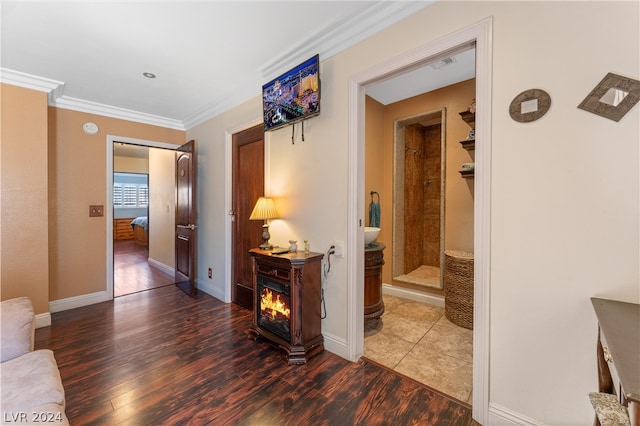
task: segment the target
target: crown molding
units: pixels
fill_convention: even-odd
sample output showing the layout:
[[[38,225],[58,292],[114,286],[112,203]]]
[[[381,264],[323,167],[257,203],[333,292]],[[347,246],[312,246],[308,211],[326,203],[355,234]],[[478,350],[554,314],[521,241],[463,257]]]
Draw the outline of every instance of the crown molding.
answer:
[[[286,70],[291,68],[311,56],[319,53],[321,61],[328,59],[338,53],[397,22],[436,2],[436,0],[427,1],[391,2],[379,2],[363,13],[348,17],[329,27],[321,29],[282,55],[275,58],[264,66],[261,70],[262,75],[265,80],[270,80]]]
[[[186,129],[190,129],[200,124],[201,124],[231,108],[237,104],[235,102],[227,101],[226,104],[232,104],[230,105],[226,105],[220,104],[210,105],[196,112],[184,120],[183,123]]]
[[[48,102],[51,103],[53,99],[63,94],[65,82],[63,82],[17,71],[5,68],[0,68],[0,82],[47,93],[48,95]]]
[[[210,105],[197,111],[183,120],[182,122],[185,129],[190,129],[211,119],[253,98],[260,96],[260,92],[256,92],[255,87],[249,85],[235,92],[232,97],[227,97],[224,102]]]
[[[186,130],[181,121],[121,108],[65,96],[63,95],[65,83],[60,81],[50,79],[5,68],[0,68],[0,82],[48,93],[48,105],[60,108],[115,118],[168,128],[179,130]]]
[[[62,96],[54,100],[50,105],[59,108],[94,114],[108,117],[130,121],[179,130],[185,130],[183,123],[178,120],[140,112],[118,107],[107,105],[66,96]]]
[[[268,63],[259,71],[265,81],[269,81],[281,73],[314,55],[319,53],[321,62],[329,58],[392,24],[397,22],[434,3],[437,0],[429,0],[425,1],[393,2],[381,2],[376,4],[363,13],[346,18],[334,25],[321,29],[314,34],[303,40],[299,44],[283,54],[275,58]],[[249,93],[236,94],[225,102],[205,107],[183,120],[184,128],[190,129],[258,95],[252,87]]]

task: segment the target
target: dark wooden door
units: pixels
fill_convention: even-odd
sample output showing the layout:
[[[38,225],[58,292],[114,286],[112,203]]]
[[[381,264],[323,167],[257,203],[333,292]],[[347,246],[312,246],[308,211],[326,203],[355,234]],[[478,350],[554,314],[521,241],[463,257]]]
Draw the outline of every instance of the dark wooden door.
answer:
[[[249,220],[249,217],[258,198],[264,194],[264,130],[262,124],[233,135],[232,140],[232,168],[233,172],[232,191],[232,206],[234,216],[232,242],[232,302],[249,309],[253,309],[253,284],[251,264],[250,249],[257,247],[262,243],[262,229],[263,221]]]
[[[196,199],[196,176],[195,141],[192,140],[177,149],[176,158],[176,218],[175,223],[176,227],[175,248],[175,275],[176,285],[187,294],[192,296],[197,293],[195,281],[197,252]]]

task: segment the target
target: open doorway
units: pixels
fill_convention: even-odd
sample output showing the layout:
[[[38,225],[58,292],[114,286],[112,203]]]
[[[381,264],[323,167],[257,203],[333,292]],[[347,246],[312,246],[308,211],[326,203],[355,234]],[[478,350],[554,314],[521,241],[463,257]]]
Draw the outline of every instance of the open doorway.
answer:
[[[457,112],[471,103],[475,96],[474,49],[470,49],[439,62],[470,64],[470,78],[377,106],[372,116],[365,110],[365,120],[382,120],[384,140],[370,145],[365,134],[365,150],[378,149],[393,155],[383,155],[382,166],[374,164],[374,173],[367,172],[371,165],[365,162],[365,181],[370,182],[380,179],[377,184],[387,201],[382,207],[382,228],[388,231],[377,240],[385,245],[383,273],[383,300],[386,310],[380,318],[364,321],[364,356],[370,359],[467,404],[472,404],[473,331],[450,322],[445,314],[444,299],[442,295],[445,248],[473,250],[473,190],[458,172],[462,163],[470,161],[468,152],[457,142],[468,136],[468,127]],[[469,60],[461,59],[460,55],[470,56]]]
[[[490,254],[490,235],[491,199],[490,195],[491,145],[491,71],[492,67],[491,44],[492,19],[488,18],[447,36],[352,76],[349,80],[349,118],[354,125],[349,137],[349,170],[353,178],[349,186],[351,220],[348,231],[349,241],[355,243],[348,246],[351,271],[348,284],[349,296],[353,301],[349,306],[347,351],[350,359],[356,359],[363,354],[364,338],[364,325],[362,319],[364,295],[364,259],[362,247],[364,240],[363,221],[367,189],[364,184],[365,108],[365,90],[369,87],[452,54],[460,49],[474,45],[476,49],[476,101],[477,107],[475,139],[475,178],[473,183],[474,199],[474,251],[475,265],[473,297],[474,301],[473,322],[473,390],[472,394],[473,418],[484,425],[488,420],[489,320]]]
[[[113,234],[114,262],[114,297],[121,296],[174,283],[172,277],[160,269],[149,265],[149,223],[148,219],[149,203],[149,186],[148,163],[148,148],[144,147],[134,150],[124,150],[117,143],[114,147],[113,204],[114,230]],[[142,165],[147,172],[123,172],[125,161],[137,165]],[[132,153],[145,153],[145,157],[126,157],[122,154]]]
[[[169,144],[120,138],[110,137],[107,143],[108,154],[108,204],[106,210],[113,238],[108,239],[112,246],[108,250],[108,291],[116,297],[163,286],[175,284],[175,240],[175,147]]]

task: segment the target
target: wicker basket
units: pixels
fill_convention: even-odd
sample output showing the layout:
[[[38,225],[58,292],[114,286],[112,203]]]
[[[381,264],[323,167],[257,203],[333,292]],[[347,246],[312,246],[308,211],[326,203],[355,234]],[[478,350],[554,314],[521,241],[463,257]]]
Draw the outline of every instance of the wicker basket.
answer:
[[[455,324],[468,329],[473,329],[473,309],[474,287],[474,258],[472,253],[450,250],[445,250],[445,257],[444,287],[445,293],[445,315],[448,320]]]

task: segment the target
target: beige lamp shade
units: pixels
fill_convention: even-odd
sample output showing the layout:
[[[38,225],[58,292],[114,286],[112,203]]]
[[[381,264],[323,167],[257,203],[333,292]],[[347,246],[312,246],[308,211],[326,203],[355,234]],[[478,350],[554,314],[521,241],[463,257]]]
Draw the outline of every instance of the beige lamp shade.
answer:
[[[262,239],[264,243],[260,245],[260,248],[264,250],[269,250],[274,247],[269,242],[270,238],[268,220],[271,219],[278,218],[279,216],[272,199],[267,197],[259,197],[253,210],[249,218],[251,220],[264,220]]]
[[[279,216],[272,199],[268,197],[259,197],[253,210],[249,218],[251,220],[265,220],[272,219],[280,217]]]

